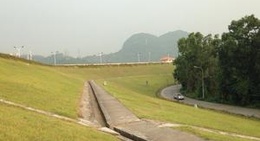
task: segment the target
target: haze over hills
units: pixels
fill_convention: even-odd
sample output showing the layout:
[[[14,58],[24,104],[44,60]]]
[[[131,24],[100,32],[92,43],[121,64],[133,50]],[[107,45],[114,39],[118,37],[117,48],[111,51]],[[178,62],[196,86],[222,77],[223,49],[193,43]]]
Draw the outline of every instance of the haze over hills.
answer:
[[[122,47],[122,49],[117,52],[109,54],[105,54],[89,56],[84,57],[80,58],[74,58],[57,52],[56,55],[56,60],[57,64],[83,63],[85,64],[90,63],[90,64],[95,63],[116,63],[137,62],[160,61],[160,57],[161,58],[165,56],[177,57],[178,52],[177,43],[180,38],[186,37],[188,36],[188,32],[178,30],[173,32],[169,32],[158,37],[154,35],[147,33],[138,33],[133,35],[125,41]],[[34,56],[34,60],[49,64],[55,63],[53,61],[54,56],[43,57],[41,56]]]
[[[122,48],[119,52],[115,53],[114,56],[113,60],[120,60],[123,62],[134,62],[141,61],[139,62],[156,61],[160,61],[160,57],[167,56],[176,57],[178,53],[177,43],[180,38],[187,37],[188,33],[183,31],[177,30],[179,31],[169,32],[158,37],[151,34],[141,33],[136,34],[131,36],[124,44]]]

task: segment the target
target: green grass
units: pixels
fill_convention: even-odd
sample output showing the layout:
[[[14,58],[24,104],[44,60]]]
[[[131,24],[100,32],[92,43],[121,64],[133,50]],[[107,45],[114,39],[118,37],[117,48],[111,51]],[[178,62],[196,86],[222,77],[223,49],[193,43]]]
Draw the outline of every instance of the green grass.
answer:
[[[254,140],[242,138],[228,135],[224,135],[212,132],[203,131],[201,130],[195,129],[191,127],[175,127],[177,128],[173,128],[175,129],[191,133],[196,135],[197,136],[201,137],[207,140],[222,141],[252,141]]]
[[[148,72],[155,75],[163,73],[172,69],[172,65],[147,65],[139,66],[135,65],[123,66],[108,66],[86,67],[57,67],[43,66],[15,58],[5,56],[4,58],[0,58],[0,98],[29,106],[54,113],[73,118],[77,118],[77,110],[79,101],[83,87],[84,81],[92,79],[110,78],[131,76],[140,75],[146,74],[148,70]]]
[[[171,64],[143,65],[115,66],[77,67],[57,67],[43,66],[24,61],[16,60],[8,57],[4,59],[0,57],[0,98],[62,115],[73,118],[77,118],[77,112],[78,104],[84,81],[92,79],[97,80],[100,85],[106,80],[108,85],[103,87],[116,97],[125,105],[137,115],[141,118],[145,118],[174,123],[178,123],[218,130],[251,136],[260,137],[260,124],[259,119],[255,119],[238,116],[210,110],[200,109],[196,109],[190,106],[185,105],[160,99],[156,95],[159,89],[171,84],[175,83],[172,77],[173,66]],[[23,116],[27,118],[28,112],[22,111],[13,107],[5,106],[1,105],[1,133],[8,134],[16,123],[24,122]],[[60,127],[57,132],[58,136],[71,132],[70,130],[62,131],[68,123],[43,116],[37,117],[35,113],[28,113],[33,115],[30,120],[34,122],[45,120],[50,126],[54,122],[60,122],[57,128]],[[33,130],[30,123],[24,124],[25,131],[28,130],[28,135],[19,128],[15,131],[14,136],[6,137],[0,136],[0,140],[10,140],[17,135],[24,136],[25,140],[35,140],[26,136],[32,136],[33,132],[38,132],[38,129]],[[222,137],[207,133],[204,137],[213,140],[221,140]],[[20,117],[7,119],[7,116],[15,115],[15,112],[20,113]],[[38,128],[49,129],[45,125],[39,124]],[[83,127],[73,126],[73,130],[77,131]],[[47,134],[52,134],[49,131],[45,130]],[[191,131],[188,128],[183,130]],[[231,140],[241,140],[236,138]],[[88,129],[92,132],[96,131]]]
[[[81,79],[84,80],[88,80],[95,79],[93,80],[102,79],[106,79],[122,77],[136,76],[147,75],[158,75],[167,73],[172,71],[173,69],[173,65],[171,64],[150,64],[148,65],[132,65],[112,66],[102,66],[82,67],[56,67],[56,71],[57,70],[66,74],[69,74],[75,78]]]
[[[160,89],[163,85],[167,85],[166,81],[171,75],[169,71],[168,74],[164,74],[151,76],[141,76],[123,77],[110,79],[106,79],[108,82],[108,86],[102,86],[114,96],[116,97],[125,105],[137,115],[141,118],[145,118],[168,122],[174,123],[178,123],[195,126],[235,133],[251,136],[260,137],[260,123],[258,119],[248,118],[210,110],[202,109],[195,109],[194,107],[185,105],[156,98],[155,95],[158,89]],[[151,86],[146,86],[144,80],[149,80]],[[97,81],[101,84],[103,80]]]
[[[113,141],[118,140],[117,138],[107,134],[99,132],[94,129],[65,121],[60,120],[42,115],[32,112],[23,110],[16,107],[8,106],[0,103],[0,140],[13,141],[71,141],[81,141],[85,140],[90,141]]]
[[[171,74],[152,74],[148,75],[132,76],[131,76],[115,78],[105,79],[98,80],[100,84],[102,81],[106,81],[109,85],[110,82],[118,84],[118,86],[123,87],[127,86],[127,89],[135,92],[144,94],[150,96],[156,97],[157,95],[156,96],[157,91],[158,91],[168,85],[170,85],[174,83],[174,81]]]
[[[62,73],[50,67],[36,65],[32,65],[24,62],[18,61],[8,60],[0,58],[0,94],[0,98],[1,98],[25,105],[44,110],[70,117],[75,118],[77,117],[77,105],[83,85],[83,81],[72,77],[68,74]]]
[[[165,65],[155,65],[139,66],[133,65],[120,67],[116,66],[111,67],[107,66],[97,67],[63,67],[43,66],[39,64],[7,56],[2,57],[0,53],[0,98],[35,108],[47,111],[72,118],[77,118],[77,111],[79,101],[83,87],[84,81],[92,79],[110,78],[122,76],[122,77],[136,75],[141,75],[148,70],[156,70],[155,73],[160,73],[159,69]],[[105,135],[93,129],[84,127],[70,123],[23,110],[19,108],[0,104],[0,140],[90,140],[117,140],[109,135]]]

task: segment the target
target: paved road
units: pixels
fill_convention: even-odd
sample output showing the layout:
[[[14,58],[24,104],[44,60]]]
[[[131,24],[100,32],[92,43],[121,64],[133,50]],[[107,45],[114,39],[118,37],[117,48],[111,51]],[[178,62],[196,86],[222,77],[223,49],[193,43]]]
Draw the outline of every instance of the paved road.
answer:
[[[260,119],[260,110],[256,109],[245,108],[236,106],[233,106],[222,104],[213,103],[202,101],[197,100],[186,97],[184,98],[186,99],[178,101],[180,102],[191,105],[195,105],[195,104],[199,107],[201,107],[211,109],[228,112],[229,113],[237,114],[246,116],[251,117],[255,117]],[[166,88],[161,91],[161,96],[164,98],[171,100],[176,101],[173,97],[177,94],[175,93],[179,93],[179,89],[181,88],[181,85],[175,85]]]

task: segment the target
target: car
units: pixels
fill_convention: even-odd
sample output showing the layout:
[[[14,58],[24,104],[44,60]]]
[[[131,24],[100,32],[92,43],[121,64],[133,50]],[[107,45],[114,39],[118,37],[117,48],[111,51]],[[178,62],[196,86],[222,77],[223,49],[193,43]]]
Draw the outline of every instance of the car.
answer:
[[[174,99],[179,100],[184,100],[184,96],[181,94],[179,93],[175,95],[174,98]]]

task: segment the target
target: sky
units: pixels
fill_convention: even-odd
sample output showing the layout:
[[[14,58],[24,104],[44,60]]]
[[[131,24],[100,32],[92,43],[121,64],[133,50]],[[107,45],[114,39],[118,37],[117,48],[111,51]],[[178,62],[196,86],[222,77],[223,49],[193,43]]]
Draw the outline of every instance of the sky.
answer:
[[[13,54],[16,52],[14,46],[18,48],[24,46],[21,50],[21,54],[27,54],[31,51],[34,54],[48,56],[57,51],[75,57],[82,57],[88,55],[97,55],[101,52],[107,54],[119,51],[122,47],[124,42],[132,35],[138,33],[149,33],[158,36],[176,30],[183,30],[189,32],[200,32],[204,34],[221,34],[228,31],[228,26],[232,20],[238,20],[246,15],[254,14],[260,20],[260,0],[0,0],[0,52],[4,53]]]

